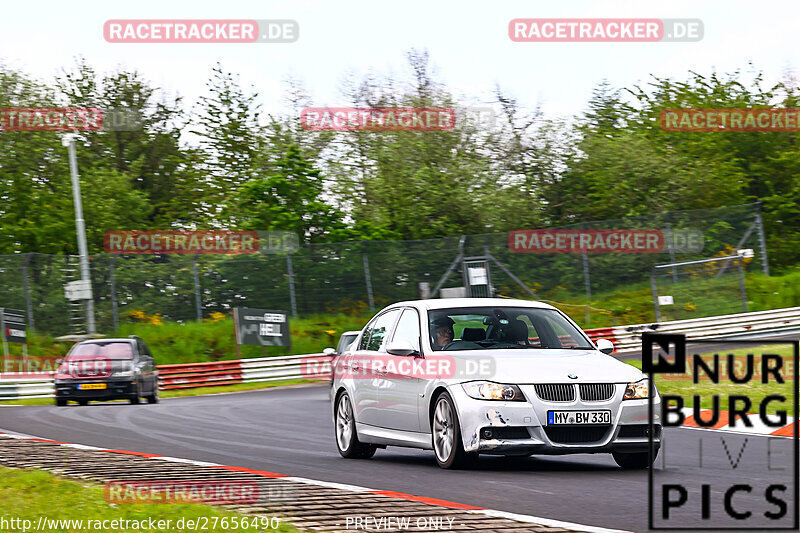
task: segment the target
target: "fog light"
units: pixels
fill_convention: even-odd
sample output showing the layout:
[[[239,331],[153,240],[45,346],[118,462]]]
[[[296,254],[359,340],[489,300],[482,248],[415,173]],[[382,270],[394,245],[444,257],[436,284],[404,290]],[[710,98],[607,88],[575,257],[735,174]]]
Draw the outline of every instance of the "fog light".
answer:
[[[486,428],[482,430],[482,437],[485,439],[491,439],[492,437],[492,431],[490,428]]]

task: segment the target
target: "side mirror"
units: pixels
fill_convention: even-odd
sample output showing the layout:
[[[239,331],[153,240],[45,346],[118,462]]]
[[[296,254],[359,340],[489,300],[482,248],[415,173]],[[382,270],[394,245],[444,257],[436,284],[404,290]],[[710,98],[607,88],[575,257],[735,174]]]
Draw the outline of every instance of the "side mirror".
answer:
[[[406,340],[392,341],[387,347],[387,352],[390,354],[403,356],[416,355],[420,353],[418,349],[413,346],[412,343]]]
[[[336,355],[336,350],[333,348],[329,348],[325,348],[323,351],[323,354],[328,356],[332,356]]]
[[[55,362],[58,367],[64,363],[64,359],[62,358],[57,358]]]
[[[615,348],[612,342],[607,339],[598,339],[596,342],[597,349],[601,352],[605,354],[609,355],[614,352]]]

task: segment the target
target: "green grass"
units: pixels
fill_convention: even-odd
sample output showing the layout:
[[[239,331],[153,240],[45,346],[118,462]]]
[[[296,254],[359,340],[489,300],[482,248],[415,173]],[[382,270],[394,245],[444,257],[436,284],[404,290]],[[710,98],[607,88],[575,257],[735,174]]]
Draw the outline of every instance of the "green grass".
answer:
[[[158,393],[161,398],[184,397],[244,391],[264,389],[276,387],[310,383],[319,383],[321,380],[295,379],[290,380],[279,380],[268,382],[243,383],[230,385],[184,389],[163,390]],[[54,399],[50,398],[33,398],[31,399],[7,400],[0,400],[0,405],[54,405]],[[127,403],[127,400],[117,400],[114,402]]]
[[[119,336],[138,335],[146,341],[156,356],[158,364],[168,364],[237,359],[232,318],[226,318],[215,322],[189,322],[185,324],[167,323],[160,325],[134,324],[123,324],[115,334]],[[332,314],[293,319],[289,321],[292,345],[290,349],[277,347],[240,346],[241,358],[297,354],[320,353],[325,347],[336,347],[339,337],[344,331],[361,329],[372,315],[356,316],[341,314]]]
[[[278,529],[225,528],[220,520],[227,518],[229,527],[231,518],[241,519],[247,515],[237,514],[206,505],[191,504],[110,504],[104,498],[104,488],[99,485],[86,484],[60,478],[46,472],[9,469],[0,467],[0,518],[4,520],[28,520],[30,525],[27,530],[32,532],[37,526],[40,515],[52,520],[84,520],[84,528],[51,526],[40,530],[55,532],[79,531],[84,530],[129,532],[148,531],[195,531],[194,527],[185,527],[188,520],[208,519],[208,531],[228,532],[235,531],[276,531],[286,533],[299,531],[283,522]],[[154,529],[140,527],[112,528],[101,527],[87,528],[87,521],[110,520],[146,521],[151,518],[155,520],[170,520],[170,527]],[[0,530],[22,530],[24,522],[4,524],[0,521]],[[182,518],[184,527],[176,527]],[[248,520],[248,526],[254,517],[250,516]],[[213,527],[215,518],[217,527]]]
[[[750,398],[752,405],[749,413],[758,413],[761,402],[767,395],[777,394],[786,397],[786,403],[772,402],[767,406],[767,413],[774,414],[780,410],[786,411],[788,416],[796,416],[792,411],[793,391],[796,368],[788,375],[782,371],[785,382],[780,384],[771,379],[766,383],[762,383],[760,372],[756,374],[750,382],[743,384],[732,383],[728,378],[728,373],[722,370],[722,363],[729,353],[734,354],[737,360],[743,361],[746,354],[751,353],[756,356],[754,363],[757,370],[760,366],[759,357],[763,353],[776,354],[784,358],[784,364],[793,362],[793,348],[789,346],[764,345],[756,347],[739,349],[720,354],[721,368],[719,383],[714,383],[703,373],[696,384],[689,375],[681,375],[681,379],[675,379],[667,375],[656,375],[656,385],[661,395],[677,395],[684,398],[684,407],[693,407],[695,394],[699,396],[701,409],[712,409],[714,395],[719,395],[720,410],[728,411],[730,395],[744,395]],[[641,360],[627,361],[627,363],[641,369]],[[735,370],[737,376],[742,376],[744,367]],[[713,353],[702,354],[710,359]]]

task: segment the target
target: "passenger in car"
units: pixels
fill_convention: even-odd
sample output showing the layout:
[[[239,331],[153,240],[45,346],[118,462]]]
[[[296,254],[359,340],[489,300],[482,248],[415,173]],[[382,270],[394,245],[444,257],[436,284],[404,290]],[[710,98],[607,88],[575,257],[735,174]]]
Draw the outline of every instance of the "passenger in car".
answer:
[[[434,331],[432,337],[432,345],[434,350],[441,350],[448,344],[454,340],[454,332],[453,328],[454,322],[450,317],[443,317],[433,321],[433,327]]]

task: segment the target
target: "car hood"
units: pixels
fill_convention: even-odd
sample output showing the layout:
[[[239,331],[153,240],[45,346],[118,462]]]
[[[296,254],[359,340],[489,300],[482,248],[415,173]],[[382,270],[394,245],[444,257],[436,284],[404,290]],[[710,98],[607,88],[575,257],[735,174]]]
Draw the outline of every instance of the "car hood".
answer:
[[[626,383],[636,381],[645,377],[640,370],[598,351],[514,349],[506,350],[451,352],[440,352],[436,355],[452,357],[455,361],[456,377],[459,381],[484,380],[514,384],[555,383],[596,383],[603,382]]]

